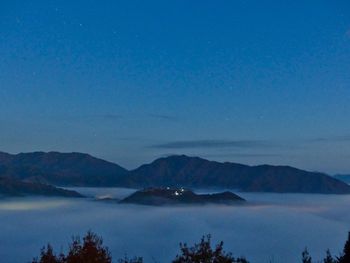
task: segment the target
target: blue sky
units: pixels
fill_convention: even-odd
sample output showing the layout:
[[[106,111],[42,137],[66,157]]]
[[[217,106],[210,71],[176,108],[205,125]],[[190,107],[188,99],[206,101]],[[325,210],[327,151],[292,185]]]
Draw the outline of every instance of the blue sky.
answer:
[[[350,173],[350,31],[350,3],[346,1],[259,1],[255,0],[219,1],[183,1],[1,1],[0,16],[0,150],[13,153],[42,150],[81,151],[113,161],[130,168],[164,155],[181,153],[200,156],[215,160],[257,164],[265,163],[293,165],[302,168],[333,173]]]

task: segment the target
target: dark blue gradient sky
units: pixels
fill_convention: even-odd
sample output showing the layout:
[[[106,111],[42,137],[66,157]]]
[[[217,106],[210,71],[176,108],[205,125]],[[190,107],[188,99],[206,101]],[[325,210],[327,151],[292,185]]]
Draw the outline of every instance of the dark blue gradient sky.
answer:
[[[160,156],[181,153],[197,155],[211,159],[256,164],[264,163],[293,165],[303,168],[333,173],[350,171],[350,3],[346,1],[251,1],[87,1],[0,1],[0,150],[13,153],[38,150],[77,151],[87,152],[131,168]]]

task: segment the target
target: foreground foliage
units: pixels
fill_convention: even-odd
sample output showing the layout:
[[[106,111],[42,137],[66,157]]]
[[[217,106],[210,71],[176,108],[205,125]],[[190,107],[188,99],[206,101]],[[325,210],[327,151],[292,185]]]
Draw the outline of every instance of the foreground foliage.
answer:
[[[108,248],[103,246],[103,239],[92,232],[90,230],[83,239],[82,243],[79,237],[73,238],[72,242],[69,246],[69,250],[66,256],[62,253],[56,256],[51,245],[49,244],[41,250],[40,259],[33,259],[32,263],[92,263],[112,263],[112,258]]]
[[[40,257],[33,259],[32,263],[112,263],[112,258],[108,248],[103,245],[103,239],[94,233],[89,231],[82,240],[78,237],[73,238],[66,255],[62,252],[59,254],[55,254],[53,247],[49,244],[41,249]],[[173,263],[250,263],[243,257],[236,258],[230,253],[225,252],[223,248],[223,241],[214,246],[211,243],[211,235],[206,236],[203,236],[200,242],[190,247],[185,243],[180,243],[180,252],[172,262]],[[334,258],[329,250],[326,251],[326,255],[322,262],[323,263],[350,263],[350,232],[348,238],[345,244],[342,254]],[[116,261],[119,263],[143,263],[143,258],[139,257],[129,258],[126,256]],[[301,263],[314,263],[306,247],[302,254]]]
[[[350,263],[350,232],[349,232],[347,241],[346,242],[342,253],[340,256],[334,257],[332,256],[330,251],[328,249],[326,252],[326,256],[323,260],[322,263]],[[311,263],[313,262],[311,256],[310,256],[308,251],[305,249],[302,254],[302,263]]]
[[[211,242],[211,236],[209,235],[206,237],[202,237],[202,238],[199,244],[196,244],[192,247],[188,247],[186,243],[180,243],[180,247],[181,253],[175,257],[177,258],[172,263],[248,263],[248,261],[243,258],[239,258],[235,259],[231,253],[226,253],[223,249],[223,243],[222,241],[213,248],[212,249]]]

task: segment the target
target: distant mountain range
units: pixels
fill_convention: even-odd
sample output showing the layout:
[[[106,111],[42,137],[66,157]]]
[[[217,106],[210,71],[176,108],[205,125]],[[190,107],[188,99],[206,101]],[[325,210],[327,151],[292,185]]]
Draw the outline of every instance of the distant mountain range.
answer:
[[[181,186],[193,188],[201,188],[212,187],[219,188],[238,189],[242,191],[258,192],[309,193],[322,193],[329,194],[333,193],[340,194],[350,193],[350,186],[325,174],[306,171],[287,166],[273,166],[269,165],[251,166],[226,162],[224,163],[209,161],[201,158],[182,155],[158,159],[150,164],[143,165],[137,169],[130,172],[125,184],[136,187],[165,186]]]
[[[32,181],[65,186],[104,186],[115,185],[119,182],[121,177],[126,175],[129,172],[116,164],[95,158],[87,154],[77,153],[67,153],[51,152],[47,153],[41,152],[35,152],[31,153],[21,153],[16,155],[12,155],[5,153],[0,153],[0,176],[5,176]]]
[[[348,184],[350,184],[350,174],[339,174],[337,175],[336,175],[333,177],[344,182]]]
[[[0,196],[30,196],[34,195],[47,196],[73,197],[81,197],[83,196],[74,191],[62,189],[49,185],[39,183],[25,182],[17,179],[4,177],[0,177]]]
[[[300,193],[350,194],[350,186],[334,178],[322,173],[310,172],[287,166],[273,166],[269,165],[251,166],[227,162],[223,163],[211,161],[196,157],[190,157],[183,155],[172,156],[158,159],[151,163],[143,165],[136,169],[129,171],[116,164],[99,159],[83,153],[33,152],[35,153],[23,153],[15,155],[0,152],[0,175],[27,181],[46,183],[63,186],[91,186],[95,187],[106,186],[112,186],[136,188],[157,187],[217,188],[235,189],[243,191],[263,192]]]

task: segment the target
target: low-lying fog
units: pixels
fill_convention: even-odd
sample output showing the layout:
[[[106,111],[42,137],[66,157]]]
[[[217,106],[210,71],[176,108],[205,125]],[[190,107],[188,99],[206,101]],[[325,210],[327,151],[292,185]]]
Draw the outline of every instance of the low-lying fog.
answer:
[[[231,251],[236,256],[246,256],[251,263],[271,262],[291,263],[300,262],[301,251],[307,246],[314,259],[322,259],[327,248],[337,254],[341,251],[350,229],[350,195],[267,194],[247,193],[239,193],[248,200],[247,205],[234,207],[230,206],[169,207],[152,207],[132,205],[120,205],[113,203],[98,202],[91,199],[41,198],[33,197],[0,199],[0,257],[2,262],[12,263],[27,262],[39,254],[41,247],[49,241],[59,253],[60,248],[66,249],[72,235],[82,235],[90,229],[102,236],[106,245],[110,248],[115,262],[126,254],[130,256],[143,256],[146,262],[170,262],[176,255],[179,250],[178,243],[183,242],[193,243],[199,241],[202,235],[211,233],[214,241],[223,240],[226,251]],[[77,188],[76,190],[86,195],[95,196],[112,195],[119,198],[134,192],[128,189],[104,188],[95,189],[89,188]]]

